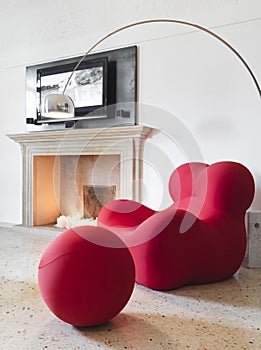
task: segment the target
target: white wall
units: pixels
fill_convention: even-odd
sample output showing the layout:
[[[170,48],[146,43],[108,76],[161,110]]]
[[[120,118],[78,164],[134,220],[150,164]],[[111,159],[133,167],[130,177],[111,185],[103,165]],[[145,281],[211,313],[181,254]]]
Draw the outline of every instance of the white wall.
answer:
[[[261,142],[259,134],[261,123],[261,102],[249,75],[241,63],[227,48],[205,33],[195,31],[191,28],[172,24],[168,25],[157,24],[128,30],[110,38],[97,49],[108,49],[125,45],[137,44],[140,48],[139,61],[139,81],[140,121],[159,128],[163,131],[156,135],[147,143],[145,153],[146,166],[145,170],[147,195],[144,202],[156,208],[163,207],[168,204],[166,181],[173,167],[187,160],[203,160],[210,163],[218,160],[229,159],[240,161],[249,167],[253,173],[257,184],[257,194],[253,205],[254,209],[261,209],[261,163],[259,153]],[[130,1],[108,0],[51,0],[1,0],[0,5],[0,98],[1,105],[0,118],[0,158],[1,170],[0,193],[0,222],[21,222],[21,178],[22,172],[19,146],[7,138],[5,134],[25,131],[25,66],[83,54],[89,46],[105,34],[121,26],[134,21],[150,18],[175,18],[194,22],[210,28],[232,44],[243,56],[252,68],[261,85],[261,50],[260,43],[261,21],[261,2],[257,0],[137,0]]]

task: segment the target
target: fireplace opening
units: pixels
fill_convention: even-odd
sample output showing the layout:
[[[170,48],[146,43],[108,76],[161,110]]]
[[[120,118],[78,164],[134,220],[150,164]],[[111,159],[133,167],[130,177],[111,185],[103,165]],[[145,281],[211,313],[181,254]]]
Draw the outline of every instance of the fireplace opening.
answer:
[[[80,219],[85,219],[96,218],[103,205],[112,200],[120,197],[120,155],[106,154],[104,155],[64,155],[56,156],[52,155],[44,156],[34,156],[33,167],[33,226],[53,226],[57,224],[57,219],[63,217],[58,221],[63,222],[65,217],[70,217],[73,224],[77,225]]]

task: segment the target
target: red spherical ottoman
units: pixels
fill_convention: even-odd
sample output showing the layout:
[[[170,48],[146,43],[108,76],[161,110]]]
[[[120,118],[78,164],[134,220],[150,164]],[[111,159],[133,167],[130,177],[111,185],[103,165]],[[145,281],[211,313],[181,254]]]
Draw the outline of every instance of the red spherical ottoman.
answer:
[[[38,281],[41,294],[45,302],[50,309],[57,317],[66,322],[75,326],[92,326],[104,323],[112,318],[120,312],[127,303],[133,291],[135,279],[135,271],[132,257],[128,249],[120,238],[110,231],[101,227],[83,226],[67,230],[54,239],[46,249],[41,259],[38,270]]]

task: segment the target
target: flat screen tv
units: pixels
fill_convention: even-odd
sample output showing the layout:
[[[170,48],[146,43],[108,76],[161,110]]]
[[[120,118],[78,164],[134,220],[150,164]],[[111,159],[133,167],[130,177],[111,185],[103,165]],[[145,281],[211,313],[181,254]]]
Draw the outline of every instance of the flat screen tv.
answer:
[[[89,113],[106,106],[107,104],[107,65],[108,63],[106,58],[99,58],[101,59],[83,62],[74,73],[66,89],[65,93],[71,97],[74,103],[76,116],[83,116]],[[68,64],[64,65],[46,68],[37,70],[37,87],[39,105],[37,107],[37,112],[38,120],[42,118],[44,102],[45,97],[50,94],[62,93],[70,75],[74,68],[75,64]]]
[[[64,87],[74,68],[81,57],[75,57],[33,65],[26,67],[26,122],[28,131],[57,130],[67,128],[94,128],[131,125],[136,124],[136,113],[137,91],[136,87],[137,73],[137,46],[131,46],[113,50],[100,52],[88,55],[74,73],[65,93],[71,97],[75,106],[75,117],[63,119],[59,118],[54,119],[44,117],[43,109],[45,96],[54,93],[63,93]]]

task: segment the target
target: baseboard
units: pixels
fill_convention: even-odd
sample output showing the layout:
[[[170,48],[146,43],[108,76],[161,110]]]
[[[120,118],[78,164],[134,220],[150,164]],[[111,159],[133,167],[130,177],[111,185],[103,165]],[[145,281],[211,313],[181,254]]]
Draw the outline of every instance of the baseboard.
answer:
[[[0,223],[0,227],[5,228],[13,228],[14,225],[17,225],[13,223],[1,222]]]

